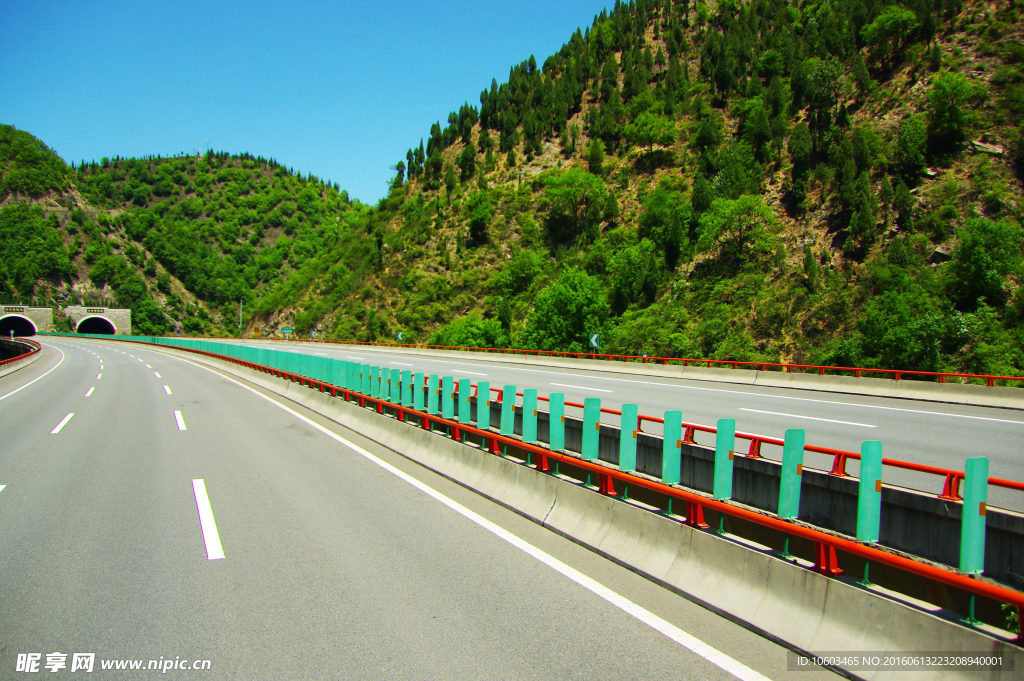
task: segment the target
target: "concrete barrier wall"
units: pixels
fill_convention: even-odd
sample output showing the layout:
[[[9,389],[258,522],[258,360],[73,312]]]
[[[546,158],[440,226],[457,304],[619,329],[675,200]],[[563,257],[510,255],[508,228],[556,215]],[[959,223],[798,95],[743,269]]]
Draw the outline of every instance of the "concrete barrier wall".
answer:
[[[882,590],[863,587],[848,579],[824,577],[797,561],[783,560],[772,550],[689,527],[639,506],[603,496],[570,480],[538,472],[515,461],[464,444],[305,387],[225,362],[168,348],[163,351],[225,370],[311,409],[368,438],[482,494],[736,622],[799,651],[882,651],[890,653],[925,651],[972,651],[1012,658],[1017,670],[1024,669],[1024,651],[999,637],[994,630],[962,625],[953,613],[902,600]],[[935,673],[898,671],[875,674],[874,679],[934,679]],[[1016,671],[983,675],[989,679],[1017,679]],[[941,678],[981,678],[969,672],[953,672]]]
[[[41,355],[41,352],[11,362],[0,367],[0,377],[10,374],[31,364],[38,360]],[[26,347],[32,349],[28,344],[14,341],[13,345],[19,352],[24,351]],[[0,343],[9,348],[12,347],[12,341],[0,339]]]
[[[914,556],[954,567],[959,565],[962,503],[939,499],[933,495],[901,487],[883,486],[880,537],[880,545]],[[805,467],[802,480],[799,520],[816,527],[834,531],[852,537],[856,534],[857,501],[859,480],[853,477],[839,477]],[[1024,514],[989,506],[986,525],[985,575],[1017,589],[1024,589]],[[737,456],[734,461],[733,500],[755,509],[777,514],[782,463],[767,459]],[[710,495],[713,487],[714,449],[696,444],[682,446],[680,487]],[[662,437],[641,432],[637,445],[637,472],[661,480],[662,470]],[[602,422],[598,459],[617,466],[620,429]],[[582,451],[582,419],[566,415],[565,420],[566,452],[578,454]],[[549,440],[549,412],[538,410],[538,438],[545,443]],[[516,407],[515,435],[522,435],[522,408]],[[492,401],[491,424],[497,423],[500,416],[500,403]]]

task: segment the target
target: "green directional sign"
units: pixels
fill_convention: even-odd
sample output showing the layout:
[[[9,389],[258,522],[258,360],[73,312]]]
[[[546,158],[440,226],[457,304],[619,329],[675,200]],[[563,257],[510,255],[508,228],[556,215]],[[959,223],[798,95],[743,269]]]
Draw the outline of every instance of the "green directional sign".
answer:
[[[397,335],[397,339],[398,341],[402,341],[404,340],[404,336],[403,332],[398,332]]]
[[[293,328],[291,327],[282,327],[281,329],[282,333],[287,334],[292,334],[293,332]]]
[[[590,347],[596,348],[600,346],[599,345],[600,338],[599,334],[590,334],[589,343]]]

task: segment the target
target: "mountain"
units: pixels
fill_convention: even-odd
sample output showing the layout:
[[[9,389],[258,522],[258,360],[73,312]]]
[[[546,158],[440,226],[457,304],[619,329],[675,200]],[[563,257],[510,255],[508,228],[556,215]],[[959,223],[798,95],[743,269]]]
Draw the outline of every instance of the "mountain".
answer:
[[[605,352],[1013,374],[1024,371],[1021,214],[1024,102],[1020,9],[962,0],[901,2],[652,2],[616,3],[540,65],[532,56],[481,92],[480,105],[463,104],[399,160],[389,194],[372,208],[349,200],[343,192],[259,158],[208,153],[204,158],[122,159],[66,169],[36,147],[35,180],[4,170],[0,225],[15,211],[35,211],[33,239],[62,239],[71,268],[58,258],[41,269],[31,291],[112,292],[129,303],[143,298],[119,292],[139,279],[167,327],[176,322],[195,332],[225,332],[237,324],[237,298],[245,298],[246,325],[267,331],[283,324],[341,339],[405,339],[423,342],[584,350],[589,333],[600,333]],[[30,277],[8,268],[6,293],[28,295]]]
[[[371,209],[312,176],[303,176],[266,158],[209,152],[203,156],[135,159],[104,159],[70,168],[51,150],[26,132],[0,125],[0,161],[5,165],[0,180],[0,297],[6,300],[35,299],[57,305],[86,301],[132,308],[134,330],[149,334],[171,333],[176,326],[190,334],[237,334],[240,300],[247,320],[294,304],[314,279],[330,281],[336,296],[347,294],[344,283],[358,279],[366,261],[367,240],[346,238],[350,230],[362,231]],[[298,320],[323,313],[313,308],[298,313]]]

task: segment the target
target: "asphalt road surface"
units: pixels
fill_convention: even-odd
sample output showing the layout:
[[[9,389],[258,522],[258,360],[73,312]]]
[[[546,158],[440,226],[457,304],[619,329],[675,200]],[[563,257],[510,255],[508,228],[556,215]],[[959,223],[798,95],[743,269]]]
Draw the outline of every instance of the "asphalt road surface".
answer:
[[[366,346],[289,342],[239,341],[244,344],[452,376],[489,381],[493,388],[508,384],[537,389],[540,395],[562,391],[567,401],[582,403],[586,397],[600,397],[602,406],[617,409],[624,403],[638,403],[640,413],[660,417],[668,410],[681,409],[684,422],[714,426],[719,418],[735,418],[737,430],[782,439],[787,428],[804,428],[808,444],[859,452],[864,440],[881,440],[885,457],[962,471],[968,456],[987,456],[990,460],[990,476],[1024,482],[1024,411],[793,389],[741,385],[719,382],[633,376],[592,370],[526,366],[487,359],[487,355],[467,353],[467,358],[432,358]],[[886,467],[882,474],[885,482],[939,494],[942,489],[943,477]],[[993,487],[989,491],[989,505],[1024,511],[1024,492]],[[830,471],[832,458],[807,452],[806,466]],[[762,446],[762,456],[781,460],[781,447]],[[697,435],[697,442],[713,445],[713,435]],[[857,461],[851,461],[846,470],[853,475],[858,473]],[[617,425],[617,416],[604,414],[603,421]],[[645,431],[658,432],[656,424],[644,424]]]
[[[786,676],[786,650],[293,403],[158,350],[88,339],[47,338],[39,361],[0,380],[0,679],[36,677],[17,668],[36,666],[45,678],[157,678],[150,661],[160,667],[160,679],[606,679],[637,678],[726,679]],[[77,654],[93,654],[93,674],[70,673]],[[106,669],[138,659],[143,671]],[[182,670],[184,665],[206,660],[210,669]],[[822,670],[800,674],[808,681],[830,675]]]

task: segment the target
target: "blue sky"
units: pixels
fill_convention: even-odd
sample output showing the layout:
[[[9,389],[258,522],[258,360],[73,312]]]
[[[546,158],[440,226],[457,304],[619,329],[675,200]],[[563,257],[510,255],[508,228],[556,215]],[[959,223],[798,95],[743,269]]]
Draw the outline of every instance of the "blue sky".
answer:
[[[504,3],[450,1],[296,2],[19,2],[0,0],[0,121],[35,134],[69,162],[119,156],[169,155],[207,147],[235,153],[249,151],[337,183],[354,198],[373,203],[385,193],[392,166],[428,133],[430,125],[466,101],[479,106],[479,93],[494,78],[504,83],[510,66],[534,54],[539,62],[560,48],[577,27],[585,28],[608,2],[593,0],[520,0]]]

